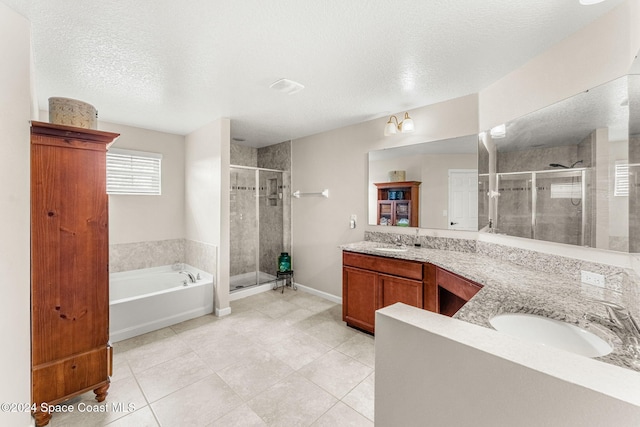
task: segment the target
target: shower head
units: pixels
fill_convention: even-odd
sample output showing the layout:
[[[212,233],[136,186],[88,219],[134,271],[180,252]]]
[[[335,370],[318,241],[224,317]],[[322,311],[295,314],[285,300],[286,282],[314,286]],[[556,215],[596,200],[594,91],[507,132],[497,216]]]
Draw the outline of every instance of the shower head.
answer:
[[[548,165],[551,167],[557,167],[564,168],[568,168],[570,167],[560,164],[556,163],[552,163]]]
[[[583,160],[579,160],[575,162],[571,165],[571,168],[576,167],[574,166],[580,163],[583,163]]]

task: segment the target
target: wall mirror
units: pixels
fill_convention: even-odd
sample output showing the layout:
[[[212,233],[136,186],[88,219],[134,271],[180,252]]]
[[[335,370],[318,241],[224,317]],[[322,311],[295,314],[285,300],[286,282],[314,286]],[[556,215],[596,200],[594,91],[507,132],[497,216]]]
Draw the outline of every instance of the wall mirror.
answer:
[[[478,231],[478,180],[477,161],[478,135],[470,135],[461,137],[373,151],[369,152],[369,211],[368,224],[373,225],[400,225],[439,229],[449,229]],[[415,187],[418,195],[418,204],[411,194],[411,183]],[[411,215],[416,217],[417,224],[410,220]],[[399,174],[394,171],[405,172]]]
[[[638,251],[634,248],[636,239],[630,239],[630,231],[637,222],[636,218],[634,179],[630,172],[634,168],[633,149],[638,143],[633,143],[636,124],[629,106],[637,101],[636,76],[629,75],[614,80],[507,123],[503,135],[491,135],[491,130],[481,133],[479,164],[479,203],[481,231],[616,251]]]

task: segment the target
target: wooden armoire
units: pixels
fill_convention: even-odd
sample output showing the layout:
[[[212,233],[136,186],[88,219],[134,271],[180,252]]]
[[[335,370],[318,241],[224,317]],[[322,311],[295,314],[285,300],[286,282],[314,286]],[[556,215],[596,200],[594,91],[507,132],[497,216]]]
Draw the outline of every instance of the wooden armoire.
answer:
[[[60,403],[82,393],[93,390],[99,403],[105,399],[110,381],[112,354],[109,342],[108,210],[108,197],[106,193],[106,150],[119,134],[33,121],[31,125],[31,335],[32,403],[37,409],[33,413],[37,426],[47,425],[52,415],[41,411],[43,407]]]

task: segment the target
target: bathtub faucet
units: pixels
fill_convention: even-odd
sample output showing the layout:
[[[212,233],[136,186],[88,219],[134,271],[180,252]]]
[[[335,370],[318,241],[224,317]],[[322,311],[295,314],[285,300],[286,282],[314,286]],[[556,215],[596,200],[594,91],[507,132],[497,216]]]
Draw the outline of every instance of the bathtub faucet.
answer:
[[[184,271],[180,271],[179,274],[184,274],[188,276],[190,282],[192,283],[196,283],[196,278],[193,273],[189,272],[190,271],[182,270]]]

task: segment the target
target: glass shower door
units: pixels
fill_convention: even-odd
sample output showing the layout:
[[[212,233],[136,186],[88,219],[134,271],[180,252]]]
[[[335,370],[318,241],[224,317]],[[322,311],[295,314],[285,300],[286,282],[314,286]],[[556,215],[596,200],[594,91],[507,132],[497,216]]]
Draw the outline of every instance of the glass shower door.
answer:
[[[274,281],[276,277],[278,256],[284,251],[283,241],[284,235],[284,225],[283,216],[284,212],[283,173],[278,171],[260,169],[258,174],[259,178],[259,243],[258,251],[259,267],[258,283],[265,283]]]
[[[540,240],[576,245],[585,245],[585,234],[587,201],[583,169],[573,169],[575,170],[541,171],[535,173],[536,189],[535,187],[534,219],[535,223],[534,238]]]
[[[497,186],[499,195],[496,208],[497,222],[495,225],[497,233],[505,233],[508,235],[513,236],[533,238],[532,213],[532,173],[499,173],[497,176]]]
[[[256,253],[258,246],[258,221],[256,205],[256,170],[230,167],[230,174],[230,291],[238,290],[247,287],[256,285],[258,273]]]

